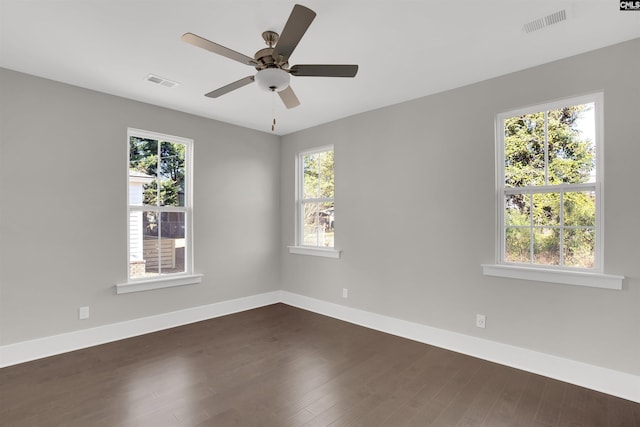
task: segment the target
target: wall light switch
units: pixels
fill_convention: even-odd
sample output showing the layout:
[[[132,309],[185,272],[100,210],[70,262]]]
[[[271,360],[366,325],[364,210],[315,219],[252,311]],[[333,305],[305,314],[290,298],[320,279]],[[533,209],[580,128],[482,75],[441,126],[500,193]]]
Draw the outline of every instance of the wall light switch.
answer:
[[[80,307],[78,310],[78,316],[80,320],[88,319],[90,314],[89,307],[87,306],[83,307]]]

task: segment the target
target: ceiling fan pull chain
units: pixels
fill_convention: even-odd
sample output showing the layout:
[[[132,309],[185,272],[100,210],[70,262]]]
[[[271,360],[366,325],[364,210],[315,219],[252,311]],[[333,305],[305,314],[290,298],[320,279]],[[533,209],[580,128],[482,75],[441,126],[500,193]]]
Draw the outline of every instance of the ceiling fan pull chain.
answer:
[[[275,131],[276,119],[276,115],[275,111],[276,105],[276,93],[275,91],[271,91],[273,92],[272,99],[272,110],[273,120],[271,128],[273,133]]]

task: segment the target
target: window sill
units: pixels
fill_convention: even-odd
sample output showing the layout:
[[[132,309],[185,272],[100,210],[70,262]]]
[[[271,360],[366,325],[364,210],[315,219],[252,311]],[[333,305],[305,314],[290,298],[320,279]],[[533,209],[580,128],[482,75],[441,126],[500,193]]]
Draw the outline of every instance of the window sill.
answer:
[[[305,246],[288,246],[289,253],[294,254],[306,255],[324,257],[330,258],[339,259],[341,255],[341,251],[334,248],[311,247]]]
[[[187,275],[162,278],[157,278],[149,280],[134,281],[116,285],[116,293],[121,294],[151,290],[164,288],[189,285],[201,283],[203,275],[201,274],[193,274],[191,275]]]
[[[621,290],[624,276],[588,272],[559,270],[509,265],[483,264],[483,275],[547,282],[599,288]]]

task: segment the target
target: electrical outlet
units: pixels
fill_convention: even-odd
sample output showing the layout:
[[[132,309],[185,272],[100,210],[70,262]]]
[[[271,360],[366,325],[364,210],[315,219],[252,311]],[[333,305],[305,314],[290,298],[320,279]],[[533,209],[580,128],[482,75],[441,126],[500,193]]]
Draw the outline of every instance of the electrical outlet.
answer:
[[[343,288],[342,293],[342,297],[344,298],[348,298],[348,288]]]
[[[486,326],[486,316],[482,314],[477,314],[476,317],[476,327],[481,328],[485,328]]]
[[[83,307],[79,307],[78,312],[78,316],[79,320],[81,320],[88,319],[90,314],[89,307],[87,306]]]

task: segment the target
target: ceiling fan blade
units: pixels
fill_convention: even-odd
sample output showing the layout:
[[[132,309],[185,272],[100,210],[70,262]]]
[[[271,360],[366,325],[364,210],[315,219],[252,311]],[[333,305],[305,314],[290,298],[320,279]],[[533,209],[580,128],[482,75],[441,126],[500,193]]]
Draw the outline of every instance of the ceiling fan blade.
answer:
[[[299,106],[300,102],[291,87],[292,86],[289,86],[278,93],[281,99],[287,108],[289,109]]]
[[[205,94],[205,97],[216,98],[237,89],[247,85],[254,81],[254,76],[252,75],[239,80]]]
[[[180,38],[185,42],[223,56],[250,66],[255,66],[259,64],[252,58],[201,37],[191,33],[186,33]]]
[[[272,55],[274,59],[282,56],[282,63],[287,62],[290,56],[298,44],[315,17],[316,13],[310,9],[301,5],[296,4],[293,9],[281,33]]]
[[[358,65],[295,65],[289,70],[292,75],[297,76],[307,76],[330,77],[354,77],[358,71]]]

